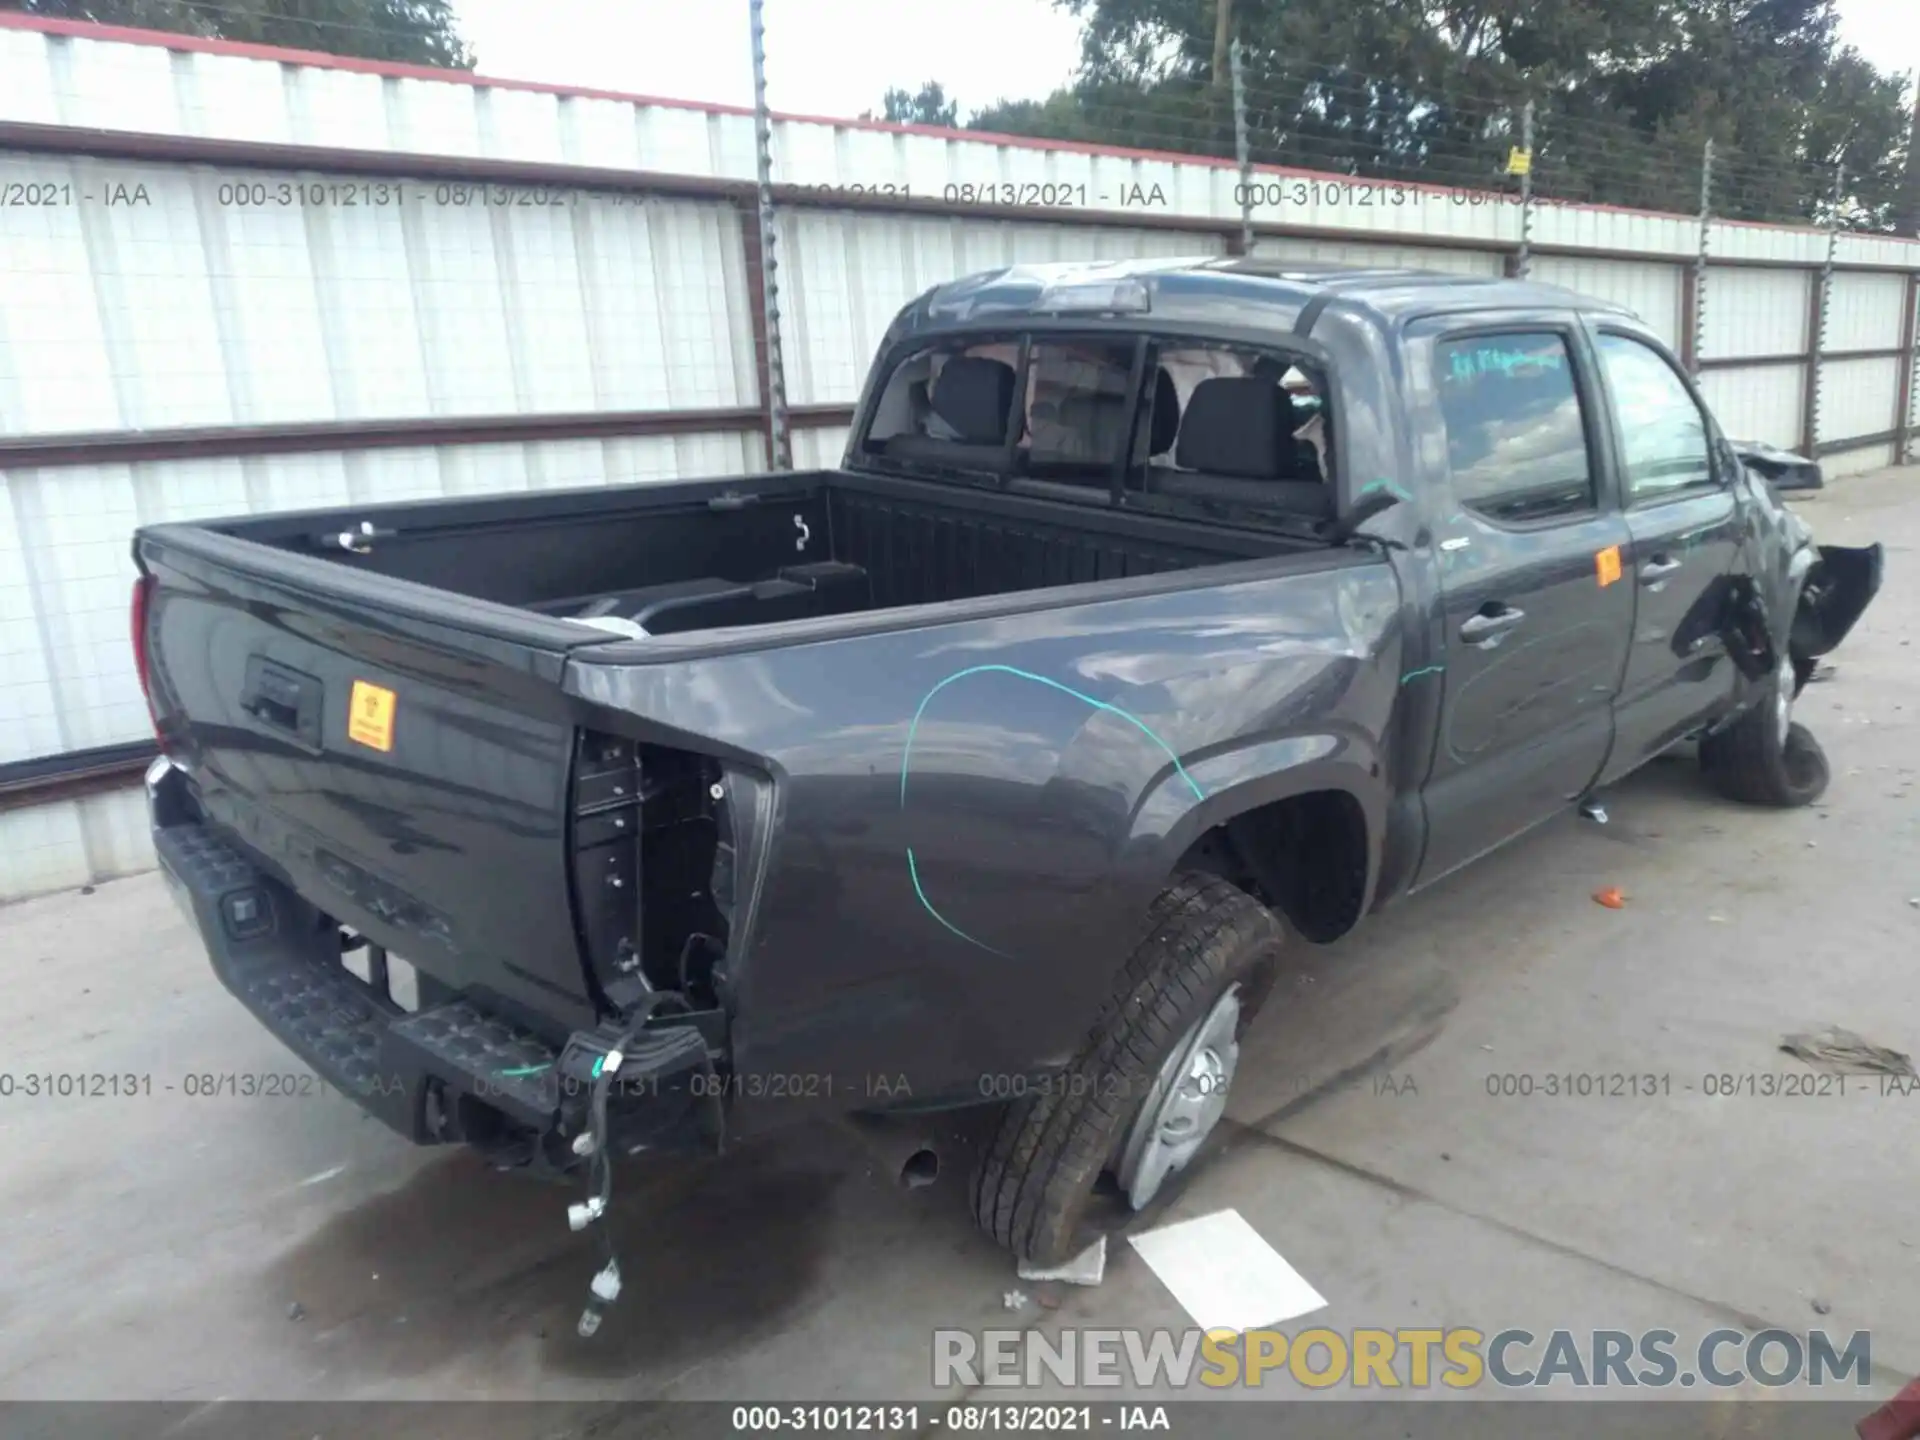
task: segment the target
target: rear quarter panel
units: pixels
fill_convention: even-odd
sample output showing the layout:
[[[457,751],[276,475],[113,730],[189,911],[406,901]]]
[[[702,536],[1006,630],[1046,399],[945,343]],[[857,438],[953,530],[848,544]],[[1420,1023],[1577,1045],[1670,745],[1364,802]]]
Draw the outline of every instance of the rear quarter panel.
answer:
[[[775,630],[755,650],[630,665],[575,655],[567,686],[614,725],[714,748],[763,776],[764,842],[741,858],[752,888],[732,942],[735,1064],[744,1075],[794,1077],[803,1096],[842,1109],[902,1100],[901,1076],[916,1102],[980,1096],[983,1076],[1032,1073],[1063,1063],[1077,1047],[1131,948],[1148,903],[1198,834],[1237,811],[1299,790],[1344,787],[1363,800],[1377,853],[1391,777],[1381,751],[1399,683],[1401,594],[1393,569],[1377,556],[1350,551],[1223,567],[1212,582],[1107,600],[1054,591],[1048,607],[941,623],[942,610],[901,612],[912,628],[786,644]],[[761,1124],[748,1089],[737,1117],[743,1129]]]

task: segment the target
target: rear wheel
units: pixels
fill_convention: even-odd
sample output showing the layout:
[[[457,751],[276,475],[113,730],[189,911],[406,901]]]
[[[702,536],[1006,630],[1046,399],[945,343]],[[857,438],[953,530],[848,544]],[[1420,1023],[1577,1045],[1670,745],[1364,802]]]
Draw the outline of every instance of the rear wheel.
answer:
[[[1783,657],[1769,680],[1766,696],[1726,729],[1701,741],[1700,760],[1709,782],[1725,796],[1746,803],[1776,807],[1797,807],[1816,801],[1827,789],[1830,773],[1823,750],[1808,730],[1792,720],[1792,704],[1803,683],[1792,660]]]
[[[976,1220],[1002,1245],[1037,1265],[1056,1265],[1073,1257],[1095,1238],[1088,1220],[1097,1183],[1108,1175],[1134,1210],[1147,1205],[1196,1155],[1224,1113],[1244,1031],[1271,986],[1282,934],[1277,918],[1245,892],[1211,875],[1180,876],[1152,905],[1146,932],[1068,1072],[1010,1107],[982,1158],[971,1191]]]

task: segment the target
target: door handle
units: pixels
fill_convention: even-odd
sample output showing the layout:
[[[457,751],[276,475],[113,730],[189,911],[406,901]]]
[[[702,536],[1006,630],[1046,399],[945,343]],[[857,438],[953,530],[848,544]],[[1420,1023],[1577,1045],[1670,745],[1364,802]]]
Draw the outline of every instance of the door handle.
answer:
[[[1462,623],[1459,634],[1462,641],[1471,646],[1491,646],[1520,624],[1526,616],[1522,610],[1503,606],[1499,611],[1477,613]]]
[[[1682,568],[1684,562],[1658,555],[1639,566],[1638,575],[1642,584],[1651,585],[1661,582]]]
[[[320,745],[320,722],[324,691],[319,679],[287,668],[256,654],[248,658],[238,707],[264,727],[287,734],[314,749]]]

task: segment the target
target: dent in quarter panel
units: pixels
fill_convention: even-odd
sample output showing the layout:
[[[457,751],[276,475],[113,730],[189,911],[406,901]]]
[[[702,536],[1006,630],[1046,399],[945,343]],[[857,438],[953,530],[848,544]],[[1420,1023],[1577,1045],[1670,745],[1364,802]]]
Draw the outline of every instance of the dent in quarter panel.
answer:
[[[952,1090],[975,1092],[981,1073],[1033,1071],[1073,1051],[1135,939],[1139,918],[1213,800],[1261,780],[1260,763],[1291,764],[1290,782],[1324,765],[1382,789],[1389,785],[1366,743],[1363,763],[1339,760],[1387,728],[1399,677],[1399,586],[1386,562],[1358,552],[1310,572],[1242,582],[699,659],[617,667],[574,660],[568,686],[586,701],[754,758],[778,788],[777,815],[754,925],[732,954],[735,1061],[747,1073],[830,1072],[840,1102],[876,1071],[908,1075],[917,1099]]]

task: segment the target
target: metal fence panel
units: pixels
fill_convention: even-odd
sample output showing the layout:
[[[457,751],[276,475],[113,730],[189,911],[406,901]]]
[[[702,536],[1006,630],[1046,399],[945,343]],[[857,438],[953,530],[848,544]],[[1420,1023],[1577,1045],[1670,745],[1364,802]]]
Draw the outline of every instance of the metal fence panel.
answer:
[[[1908,279],[1901,275],[1842,273],[1835,276],[1830,298],[1826,346],[1833,351],[1897,349],[1902,343]],[[1887,410],[1882,412],[1882,422],[1871,429],[1884,429]],[[1888,411],[1892,404],[1892,392],[1888,391]]]
[[[1765,442],[1795,451],[1801,444],[1801,418],[1807,369],[1804,365],[1708,371],[1700,377],[1701,391],[1725,432],[1736,439]]]
[[[1886,434],[1894,428],[1895,399],[1901,373],[1898,358],[1829,361],[1824,365],[1816,440],[1823,442]]]
[[[1626,305],[1671,346],[1679,347],[1685,322],[1682,315],[1683,269],[1676,264],[1653,261],[1638,262],[1546,256],[1533,261],[1532,278]]]
[[[1707,279],[1702,357],[1710,359],[1791,354],[1808,349],[1808,317],[1813,276],[1809,272],[1709,266]]]

